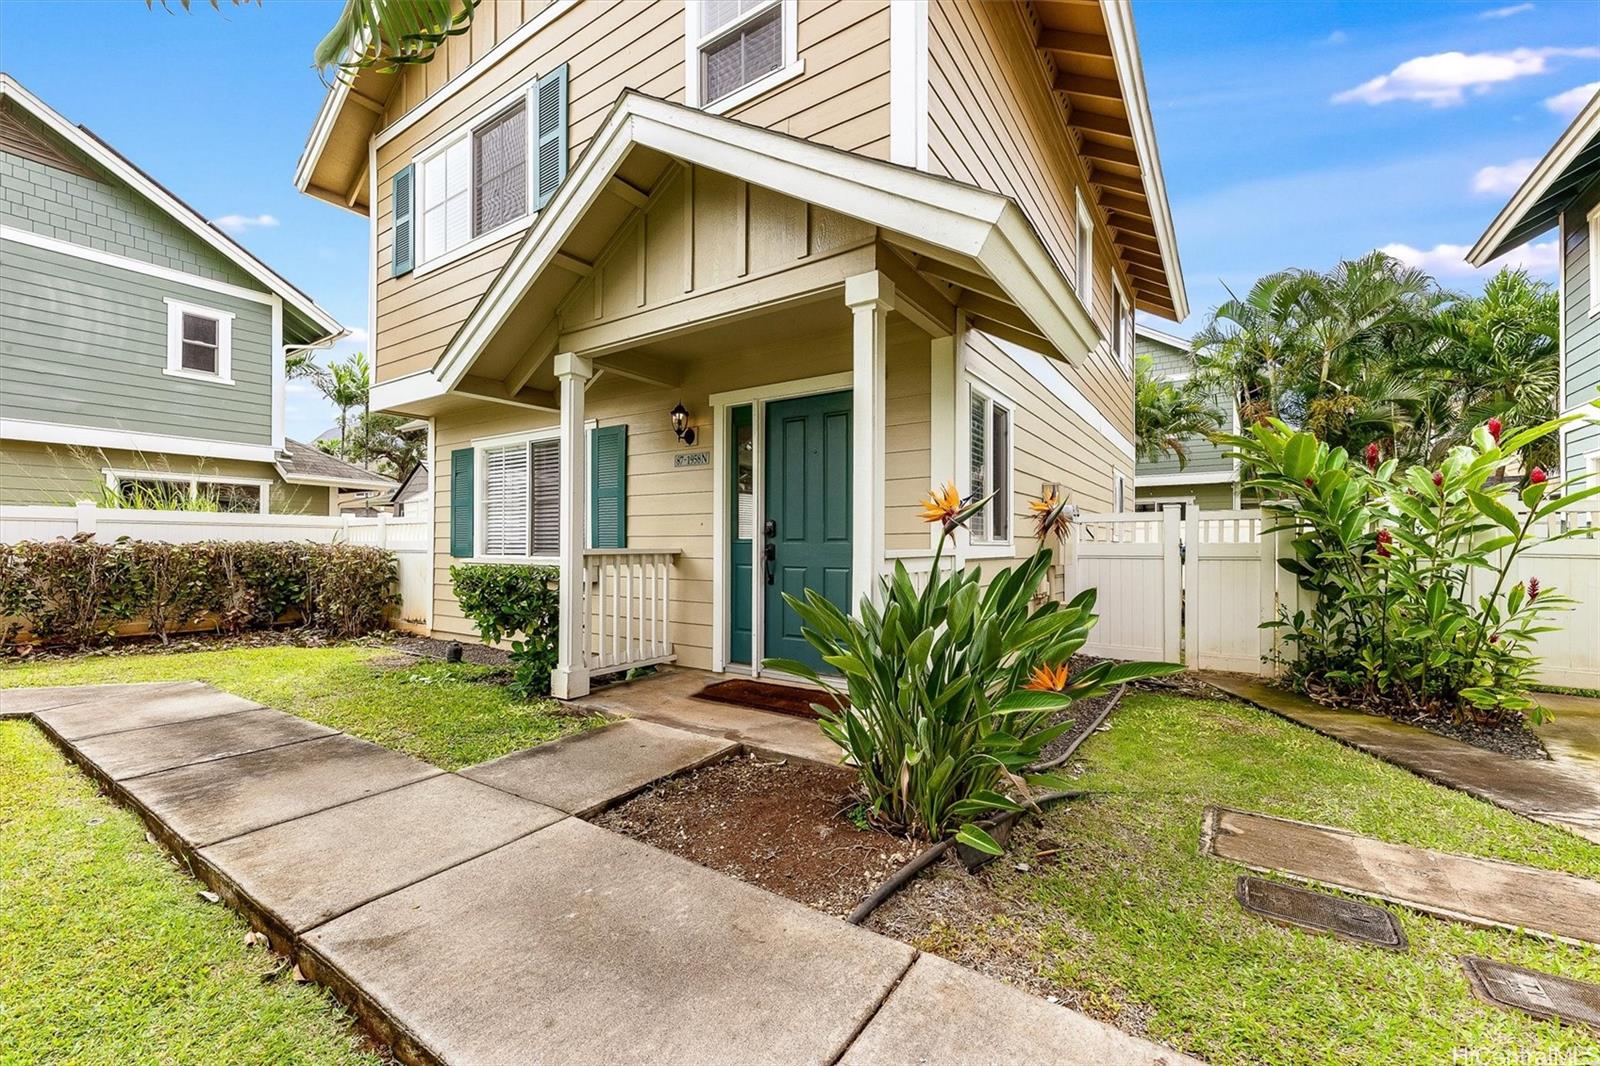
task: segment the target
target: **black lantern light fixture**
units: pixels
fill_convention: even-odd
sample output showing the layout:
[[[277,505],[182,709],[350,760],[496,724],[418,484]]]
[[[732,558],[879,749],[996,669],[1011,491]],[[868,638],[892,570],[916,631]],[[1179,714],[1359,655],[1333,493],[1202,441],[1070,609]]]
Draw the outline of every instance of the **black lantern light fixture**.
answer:
[[[670,412],[670,416],[673,430],[680,443],[686,446],[692,446],[696,438],[696,431],[688,425],[688,412],[680,401]]]

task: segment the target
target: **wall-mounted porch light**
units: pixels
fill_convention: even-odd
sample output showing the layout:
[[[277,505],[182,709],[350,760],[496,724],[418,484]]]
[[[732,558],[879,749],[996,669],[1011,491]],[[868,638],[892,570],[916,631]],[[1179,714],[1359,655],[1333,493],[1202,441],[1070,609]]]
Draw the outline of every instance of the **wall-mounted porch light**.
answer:
[[[670,413],[672,428],[679,442],[686,446],[692,446],[696,438],[696,431],[688,425],[688,412],[680,401]]]

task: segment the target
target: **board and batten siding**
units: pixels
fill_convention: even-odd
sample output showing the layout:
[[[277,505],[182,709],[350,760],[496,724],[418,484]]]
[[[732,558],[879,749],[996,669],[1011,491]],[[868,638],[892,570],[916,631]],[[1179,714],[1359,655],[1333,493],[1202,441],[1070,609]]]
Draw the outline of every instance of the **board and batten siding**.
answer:
[[[829,331],[806,333],[801,325],[783,339],[741,345],[735,331],[719,332],[702,357],[690,365],[680,388],[658,388],[606,374],[592,385],[586,397],[585,417],[600,426],[627,424],[627,547],[681,550],[671,577],[673,637],[681,665],[707,669],[711,664],[713,592],[714,466],[676,468],[674,456],[682,452],[712,452],[725,446],[712,417],[711,394],[842,372],[851,369],[851,337],[844,314]],[[931,542],[916,506],[931,482],[928,455],[931,350],[927,336],[905,321],[891,321],[886,372],[887,439],[885,513],[887,547],[925,550]],[[438,636],[477,640],[475,626],[463,616],[452,591],[450,566],[461,561],[450,554],[451,493],[449,467],[452,452],[480,439],[556,427],[557,415],[485,403],[435,416],[434,453],[440,466],[435,482],[435,576],[433,630]],[[677,443],[667,413],[680,400],[687,407],[698,438],[690,449]]]
[[[19,109],[6,105],[9,119],[21,123],[78,163],[81,172],[54,167],[31,157],[0,149],[0,224],[174,270],[261,291],[261,284],[136,192],[110,176]]]
[[[0,393],[0,417],[259,445],[271,444],[272,416],[271,310],[268,305],[33,246],[7,241],[0,256],[0,350],[6,381]],[[232,315],[232,385],[167,375],[168,297]]]
[[[1575,198],[1563,213],[1562,231],[1566,237],[1562,251],[1563,347],[1562,354],[1565,388],[1562,410],[1575,409],[1600,397],[1600,314],[1591,313],[1591,289],[1597,280],[1590,276],[1591,254],[1587,216],[1600,202],[1600,181],[1595,181]],[[1600,425],[1588,424],[1566,430],[1567,476],[1585,472],[1589,456],[1600,453]]]
[[[522,231],[436,269],[420,268],[399,278],[391,277],[393,176],[420,154],[499,99],[565,63],[569,72],[569,160],[574,166],[623,91],[630,89],[679,103],[684,101],[685,13],[681,0],[618,4],[582,0],[486,67],[470,67],[544,8],[542,4],[485,4],[468,33],[446,45],[442,59],[401,72],[380,128],[391,128],[456,79],[465,79],[458,89],[377,149],[376,257],[376,378],[390,380],[431,367],[504,264]],[[727,112],[729,117],[880,159],[888,157],[889,112],[888,7],[885,0],[802,0],[798,7],[797,43],[805,74]]]
[[[1087,181],[1087,171],[1069,139],[1034,45],[1034,35],[1017,4],[936,1],[930,4],[928,118],[929,164],[932,171],[1012,197],[1022,208],[1065,276],[1073,279],[1078,255],[1076,219],[1078,190],[1085,190],[1086,202],[1096,216],[1092,305],[1088,310],[1103,339],[1080,366],[1066,371],[1073,384],[1125,437],[1133,434],[1132,378],[1112,353],[1112,278],[1119,277],[1124,293],[1131,291],[1119,268]]]
[[[98,500],[106,469],[157,474],[191,474],[201,478],[238,478],[270,482],[267,495],[270,513],[321,516],[331,513],[330,492],[325,486],[293,485],[283,482],[272,465],[265,463],[174,455],[155,455],[116,449],[86,448],[18,441],[0,442],[0,501],[13,504],[53,506],[70,506],[83,499]]]

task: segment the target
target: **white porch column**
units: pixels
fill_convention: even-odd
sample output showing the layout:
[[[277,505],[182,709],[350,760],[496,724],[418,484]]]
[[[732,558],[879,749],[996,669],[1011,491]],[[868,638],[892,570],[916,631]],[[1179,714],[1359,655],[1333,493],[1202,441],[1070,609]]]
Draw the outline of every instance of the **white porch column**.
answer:
[[[582,578],[587,508],[587,442],[585,436],[585,391],[593,372],[592,361],[576,354],[560,353],[554,357],[554,370],[558,383],[560,415],[560,465],[559,608],[557,664],[551,675],[551,694],[559,699],[579,698],[589,693],[587,630],[588,619],[582,616],[584,593]]]
[[[853,316],[852,602],[856,605],[875,588],[878,569],[884,557],[886,332],[888,313],[894,302],[894,284],[881,272],[873,271],[845,279],[845,298]]]

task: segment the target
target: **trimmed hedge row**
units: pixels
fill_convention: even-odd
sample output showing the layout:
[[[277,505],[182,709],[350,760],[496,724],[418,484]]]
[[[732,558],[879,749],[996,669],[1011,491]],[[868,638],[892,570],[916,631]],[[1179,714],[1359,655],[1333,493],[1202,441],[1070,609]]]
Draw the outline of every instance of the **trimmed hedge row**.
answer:
[[[165,642],[170,633],[205,627],[228,634],[294,619],[341,637],[356,637],[383,627],[389,611],[398,605],[397,564],[392,553],[375,547],[295,542],[214,541],[180,544],[122,539],[108,544],[82,533],[76,537],[0,545],[0,644],[27,642],[84,647],[95,645],[140,622]]]

